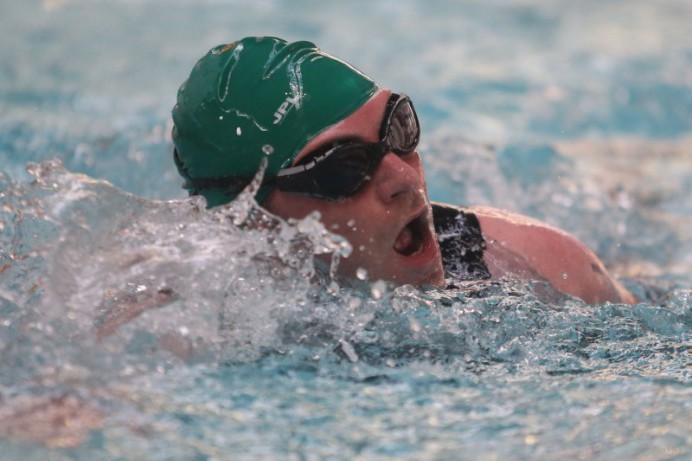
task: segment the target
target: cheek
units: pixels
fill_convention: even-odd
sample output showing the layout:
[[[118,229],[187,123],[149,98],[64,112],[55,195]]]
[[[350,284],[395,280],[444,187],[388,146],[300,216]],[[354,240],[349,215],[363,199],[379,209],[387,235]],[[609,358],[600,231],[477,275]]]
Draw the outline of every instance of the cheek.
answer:
[[[320,211],[318,207],[313,204],[309,198],[294,194],[287,194],[280,191],[274,190],[262,205],[266,209],[272,213],[285,219],[293,218],[296,219],[302,219],[313,211]]]
[[[326,210],[322,215],[322,221],[326,229],[347,239],[351,244],[355,253],[362,248],[369,248],[370,244],[370,239],[376,238],[378,230],[372,226],[374,219],[361,210],[357,213],[348,207]]]
[[[329,202],[300,195],[283,193],[279,191],[274,191],[263,204],[268,211],[284,219],[301,219],[315,211],[320,213],[320,219],[327,230],[344,237],[352,244],[354,248],[369,247],[371,237],[376,240],[380,226],[375,224],[380,222],[381,216],[373,216],[370,207],[365,206],[362,199],[354,200],[348,200],[344,202]]]
[[[359,223],[360,219],[356,217],[346,209],[336,209],[324,209],[320,211],[321,215],[321,221],[327,229],[331,231],[347,237],[351,236],[358,231]]]

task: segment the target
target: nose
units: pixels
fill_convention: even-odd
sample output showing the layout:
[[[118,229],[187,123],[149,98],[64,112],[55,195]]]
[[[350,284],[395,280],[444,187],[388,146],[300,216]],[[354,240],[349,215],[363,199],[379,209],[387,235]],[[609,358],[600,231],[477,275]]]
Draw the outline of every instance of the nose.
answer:
[[[390,151],[383,158],[372,179],[377,191],[378,196],[384,203],[388,203],[400,195],[416,190],[420,186],[422,172],[420,171],[418,157],[417,153],[408,154],[405,158],[400,157]]]

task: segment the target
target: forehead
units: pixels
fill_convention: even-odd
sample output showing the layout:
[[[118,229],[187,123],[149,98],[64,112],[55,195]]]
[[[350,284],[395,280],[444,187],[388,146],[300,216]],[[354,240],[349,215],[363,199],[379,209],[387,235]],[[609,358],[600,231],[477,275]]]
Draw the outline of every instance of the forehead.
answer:
[[[302,158],[310,153],[320,146],[332,143],[341,139],[358,139],[369,142],[378,142],[380,127],[383,118],[389,97],[392,92],[388,89],[381,89],[376,93],[364,104],[349,116],[328,128],[309,141],[301,150],[295,158],[294,163],[298,162]]]

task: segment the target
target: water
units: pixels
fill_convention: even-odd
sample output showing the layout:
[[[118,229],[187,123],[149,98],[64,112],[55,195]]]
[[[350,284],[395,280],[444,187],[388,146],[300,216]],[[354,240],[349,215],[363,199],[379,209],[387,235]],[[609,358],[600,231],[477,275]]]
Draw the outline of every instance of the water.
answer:
[[[311,1],[46,1],[4,2],[0,23],[6,39],[0,55],[0,460],[441,459],[688,459],[691,455],[689,348],[692,247],[692,118],[692,38],[687,30],[692,11],[687,1],[442,1],[438,2],[390,1],[335,3]],[[197,58],[210,47],[251,33],[311,40],[414,99],[423,125],[423,153],[431,196],[438,201],[494,205],[523,212],[567,229],[589,245],[643,302],[633,307],[609,304],[592,306],[562,296],[540,283],[472,283],[455,290],[419,291],[366,280],[356,287],[315,276],[329,271],[314,261],[314,254],[348,255],[349,243],[325,231],[315,216],[285,224],[255,208],[246,195],[228,208],[207,212],[200,201],[185,199],[170,157],[170,110],[176,90]]]

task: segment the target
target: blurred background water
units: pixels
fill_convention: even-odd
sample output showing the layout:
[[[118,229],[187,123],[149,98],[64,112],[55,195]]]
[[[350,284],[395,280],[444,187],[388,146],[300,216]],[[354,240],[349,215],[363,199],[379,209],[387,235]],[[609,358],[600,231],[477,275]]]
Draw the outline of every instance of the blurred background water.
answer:
[[[571,1],[564,0],[418,1],[142,0],[0,0],[0,169],[0,459],[180,459],[687,459],[691,454],[689,360],[690,299],[692,259],[692,6],[687,0]],[[423,124],[422,152],[432,199],[461,204],[488,204],[526,213],[570,231],[594,249],[616,275],[645,301],[637,306],[591,306],[557,295],[541,284],[478,283],[452,291],[421,292],[374,283],[362,290],[310,283],[313,253],[347,251],[347,243],[328,233],[312,216],[297,224],[273,223],[263,231],[248,231],[244,223],[264,218],[246,197],[224,211],[206,212],[197,200],[186,200],[171,160],[170,113],[177,89],[199,57],[210,48],[249,35],[275,35],[291,40],[308,39],[359,68],[382,84],[411,95]]]

